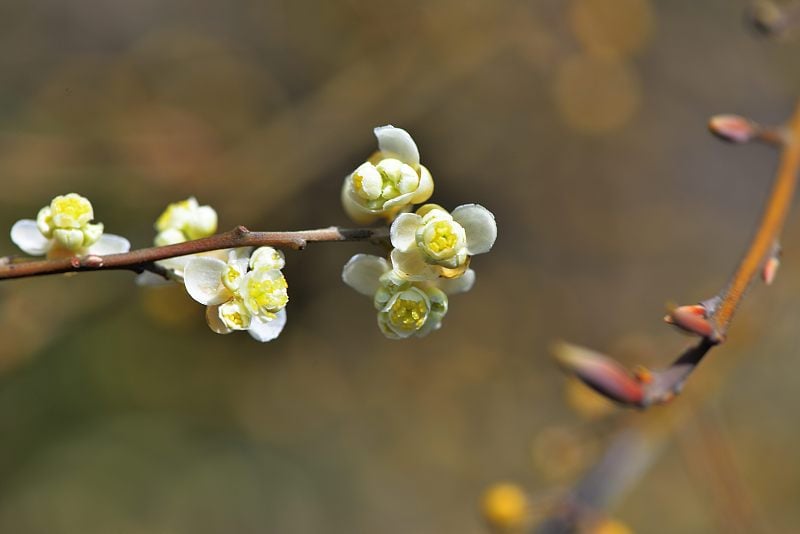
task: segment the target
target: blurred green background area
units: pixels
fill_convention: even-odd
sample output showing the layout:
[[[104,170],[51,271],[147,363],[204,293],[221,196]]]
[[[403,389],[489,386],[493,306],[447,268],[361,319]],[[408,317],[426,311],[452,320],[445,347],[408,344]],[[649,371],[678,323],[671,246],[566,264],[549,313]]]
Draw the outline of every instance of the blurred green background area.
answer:
[[[747,244],[776,164],[775,151],[763,146],[730,148],[704,131],[709,115],[734,111],[768,123],[787,118],[800,91],[799,42],[766,42],[743,26],[744,1],[575,0],[538,2],[433,0],[424,2],[308,1],[2,0],[0,7],[0,228],[31,217],[55,195],[75,191],[90,198],[106,231],[127,236],[136,248],[151,245],[154,221],[168,203],[193,196],[219,210],[221,230],[238,225],[273,231],[348,224],[338,200],[342,179],[375,149],[372,127],[390,123],[411,131],[437,186],[432,200],[448,208],[475,201],[496,213],[500,235],[493,252],[473,259],[478,281],[471,292],[453,297],[442,329],[425,338],[396,343],[379,334],[371,302],[340,283],[341,266],[356,252],[381,252],[367,244],[321,244],[287,254],[288,324],[278,341],[262,345],[245,335],[216,336],[205,325],[202,308],[177,288],[137,289],[130,273],[101,273],[0,283],[0,533],[482,533],[479,496],[495,480],[514,480],[538,503],[568,487],[598,456],[616,428],[670,410],[587,419],[580,400],[551,361],[549,345],[561,338],[615,355],[628,364],[665,365],[688,341],[659,323],[667,300],[689,303],[712,296],[721,287]],[[800,530],[800,434],[791,409],[799,401],[800,227],[794,214],[784,234],[784,264],[773,288],[756,285],[731,330],[729,344],[713,353],[687,387],[714,390],[689,425],[680,426],[612,513],[638,533],[729,532],[703,449],[724,448],[751,512],[777,533]],[[723,437],[709,444],[696,429],[711,425]],[[6,239],[0,256],[18,253]]]

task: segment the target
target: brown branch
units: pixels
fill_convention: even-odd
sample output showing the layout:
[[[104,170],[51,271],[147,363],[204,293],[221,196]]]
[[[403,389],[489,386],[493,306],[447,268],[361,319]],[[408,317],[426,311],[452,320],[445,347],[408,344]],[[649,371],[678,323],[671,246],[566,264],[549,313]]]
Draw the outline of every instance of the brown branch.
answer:
[[[681,306],[668,315],[667,321],[700,336],[700,341],[687,349],[666,369],[655,371],[639,369],[634,373],[630,373],[609,357],[568,344],[557,345],[556,356],[566,370],[575,374],[594,389],[620,403],[641,408],[667,402],[680,392],[688,378],[711,349],[724,341],[736,311],[757,274],[763,271],[768,281],[774,276],[774,264],[769,276],[764,269],[767,263],[773,261],[778,251],[777,242],[793,199],[800,168],[800,100],[785,130],[773,140],[780,140],[781,151],[780,160],[773,186],[754,237],[731,279],[718,296],[693,306]],[[712,131],[716,127],[712,119]]]
[[[134,250],[129,252],[102,256],[96,255],[78,256],[66,258],[17,262],[0,262],[0,280],[76,272],[108,270],[128,270],[141,273],[147,270],[166,277],[166,271],[155,263],[160,260],[217,250],[241,247],[271,246],[277,248],[303,250],[309,242],[366,241],[378,242],[386,239],[388,235],[388,228],[371,228],[345,229],[334,227],[320,229],[285,232],[253,232],[243,226],[239,226],[230,231],[204,238],[171,245]]]

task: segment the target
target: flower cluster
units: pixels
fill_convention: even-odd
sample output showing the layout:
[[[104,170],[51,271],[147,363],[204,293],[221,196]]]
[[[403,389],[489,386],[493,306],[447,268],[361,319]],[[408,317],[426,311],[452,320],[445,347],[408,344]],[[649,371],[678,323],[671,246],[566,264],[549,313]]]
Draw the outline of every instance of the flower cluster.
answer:
[[[286,322],[285,306],[288,302],[287,283],[281,271],[285,263],[282,253],[271,247],[261,247],[252,252],[249,248],[230,250],[227,261],[210,257],[198,256],[192,257],[187,261],[184,272],[184,282],[187,291],[192,298],[207,306],[206,317],[209,327],[217,333],[224,334],[239,330],[247,330],[253,338],[263,342],[275,339],[281,332]]]
[[[245,248],[219,250],[161,260],[156,263],[167,270],[171,279],[184,284],[189,296],[206,306],[206,320],[212,331],[222,334],[245,330],[255,339],[264,342],[277,338],[286,323],[285,307],[288,301],[288,285],[281,271],[285,263],[283,253],[271,247]],[[154,241],[156,246],[172,245],[213,235],[217,231],[218,216],[211,206],[201,206],[193,196],[185,200],[169,204],[154,224],[157,234]],[[139,284],[154,285],[158,283],[157,276],[149,272],[140,276]]]
[[[365,223],[383,219],[392,224],[388,234],[393,248],[387,258],[358,253],[345,265],[342,276],[345,283],[373,299],[380,331],[393,340],[425,335],[440,328],[448,309],[448,295],[468,291],[474,283],[475,273],[470,267],[471,256],[490,251],[498,233],[493,213],[476,204],[461,205],[450,212],[437,204],[425,204],[433,193],[433,176],[420,162],[419,150],[407,131],[389,125],[375,128],[379,150],[345,179],[341,194],[344,210],[356,221]],[[93,223],[94,210],[88,199],[72,192],[55,198],[40,210],[36,219],[19,220],[11,229],[11,240],[28,254],[70,259],[69,263],[75,270],[126,267],[141,273],[136,281],[141,285],[162,284],[171,280],[182,284],[193,299],[206,306],[206,322],[214,332],[222,334],[245,330],[261,342],[275,339],[285,326],[288,286],[282,270],[286,262],[282,253],[271,246],[241,248],[241,244],[274,243],[266,232],[254,239],[241,240],[247,230],[218,236],[213,244],[228,248],[206,251],[211,242],[187,243],[216,233],[218,221],[216,210],[191,198],[169,204],[156,221],[155,247],[172,247],[165,250],[147,250],[116,257],[108,266],[101,257],[75,261],[75,256],[101,256],[128,252],[131,244],[124,238],[103,232],[103,223]],[[323,231],[335,234],[332,240],[342,239],[343,233],[332,227]],[[37,265],[22,276],[36,272]],[[51,272],[66,272],[60,266]]]
[[[420,164],[419,150],[411,137],[405,130],[389,126],[375,128],[374,132],[378,140],[379,150],[345,179],[342,191],[342,203],[347,214],[355,221],[361,223],[370,223],[381,217],[390,222],[399,213],[414,204],[425,202],[433,193],[433,180],[429,171]]]
[[[94,218],[94,211],[89,199],[75,193],[55,197],[48,206],[43,207],[38,214],[36,220],[24,219],[17,221],[11,229],[11,239],[20,249],[32,256],[45,256],[50,259],[56,258],[87,255],[103,255],[127,252],[131,247],[127,239],[116,235],[103,233],[104,227],[102,223],[90,223]]]
[[[469,290],[474,283],[475,273],[469,266],[471,256],[489,251],[495,242],[497,230],[493,213],[477,204],[462,205],[450,212],[435,204],[425,204],[410,214],[411,205],[426,201],[432,193],[433,183],[429,172],[419,164],[419,152],[411,136],[404,130],[390,126],[375,128],[380,149],[377,155],[345,179],[342,197],[345,211],[358,222],[381,216],[392,222],[390,233],[392,249],[389,259],[358,253],[345,265],[342,276],[345,283],[361,293],[373,298],[379,328],[388,338],[395,339],[426,335],[439,328],[448,308],[448,295]]]

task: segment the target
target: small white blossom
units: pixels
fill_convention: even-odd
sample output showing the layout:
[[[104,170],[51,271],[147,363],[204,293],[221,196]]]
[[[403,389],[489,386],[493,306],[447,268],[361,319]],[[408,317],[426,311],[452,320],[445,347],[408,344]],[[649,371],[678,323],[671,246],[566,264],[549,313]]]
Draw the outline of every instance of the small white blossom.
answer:
[[[469,265],[469,258],[473,255],[488,252],[496,241],[497,229],[493,214],[488,210],[476,204],[463,205],[456,208],[451,214],[436,204],[428,204],[419,208],[416,213],[405,213],[400,215],[391,226],[390,235],[392,244],[395,248],[390,255],[394,270],[403,278],[410,280],[431,280],[439,277],[454,278],[461,276]]]
[[[24,219],[16,222],[11,229],[11,239],[23,251],[33,256],[45,255],[49,258],[67,257],[78,255],[106,255],[130,251],[130,244],[127,239],[116,235],[103,233],[103,223],[90,223],[94,216],[93,207],[88,199],[75,193],[55,197],[48,206],[43,207],[39,212],[36,220]]]
[[[159,232],[155,239],[155,244],[159,246],[178,243],[210,236],[216,232],[218,219],[216,211],[210,206],[200,206],[194,196],[188,199],[170,204],[157,220],[154,227]]]
[[[433,193],[433,180],[428,170],[420,164],[419,151],[411,136],[405,130],[388,125],[373,129],[379,143],[379,151],[346,178],[342,190],[342,202],[345,210],[352,219],[360,223],[369,223],[381,217],[390,220],[410,205],[425,202]]]
[[[283,254],[271,247],[261,247],[248,257],[242,249],[230,251],[227,261],[205,256],[193,256],[187,260],[183,276],[186,289],[193,299],[207,306],[206,318],[210,328],[217,333],[226,334],[236,330],[247,330],[254,339],[264,342],[274,339],[280,334],[286,322],[285,307],[288,301],[287,283],[280,269],[284,264]]]
[[[207,205],[201,206],[193,196],[185,200],[169,204],[165,210],[158,218],[154,226],[158,233],[153,241],[156,246],[164,246],[182,243],[191,240],[211,236],[216,232],[218,220],[217,213],[212,207]],[[186,263],[193,255],[188,255],[157,261],[158,265],[169,271],[170,278],[179,282],[183,281],[183,274]],[[150,272],[146,272],[139,275],[136,280],[137,284],[147,286],[161,285],[170,282],[160,276]],[[227,257],[224,251],[211,251],[200,255],[213,257],[223,260]]]
[[[365,254],[357,254],[350,259],[343,269],[342,277],[345,283],[360,293],[373,298],[373,304],[378,312],[377,319],[381,332],[390,339],[401,339],[413,336],[421,337],[441,327],[441,323],[448,309],[448,294],[452,294],[467,291],[472,287],[475,278],[474,271],[467,269],[459,279],[441,279],[433,281],[414,282],[400,278],[390,267],[389,262],[383,258]]]

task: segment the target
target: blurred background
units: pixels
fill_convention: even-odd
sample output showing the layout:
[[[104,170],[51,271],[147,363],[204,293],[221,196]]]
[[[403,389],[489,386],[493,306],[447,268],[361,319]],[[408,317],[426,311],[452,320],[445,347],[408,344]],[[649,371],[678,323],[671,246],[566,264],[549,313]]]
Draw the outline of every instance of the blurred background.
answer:
[[[0,0],[0,228],[31,217],[55,195],[75,191],[92,199],[97,220],[138,247],[151,245],[154,221],[168,203],[193,196],[219,210],[221,227],[279,230],[349,224],[337,200],[342,180],[375,149],[372,127],[390,123],[411,131],[437,184],[433,200],[449,208],[476,201],[495,212],[501,234],[492,253],[474,258],[477,282],[472,292],[452,297],[443,329],[425,338],[395,343],[379,334],[371,302],[340,283],[341,267],[353,253],[380,251],[360,244],[322,244],[286,254],[290,321],[278,341],[261,345],[246,335],[217,336],[203,322],[203,309],[177,288],[139,289],[128,272],[31,279],[0,283],[0,533],[484,533],[480,496],[493,483],[511,480],[529,495],[532,523],[597,460],[620,428],[650,428],[642,467],[607,512],[639,533],[800,530],[800,430],[792,415],[800,385],[800,226],[795,212],[784,231],[784,265],[771,289],[757,283],[730,331],[730,342],[713,353],[687,385],[698,394],[645,413],[616,413],[564,378],[550,359],[550,344],[562,338],[607,352],[629,364],[663,365],[689,341],[660,323],[667,302],[693,303],[720,290],[748,242],[777,163],[769,147],[724,145],[705,132],[706,120],[715,113],[740,113],[771,124],[788,118],[800,89],[799,42],[766,42],[743,25],[744,1],[561,0],[557,1],[432,0],[425,2],[310,1]],[[18,254],[7,238],[0,255]]]

